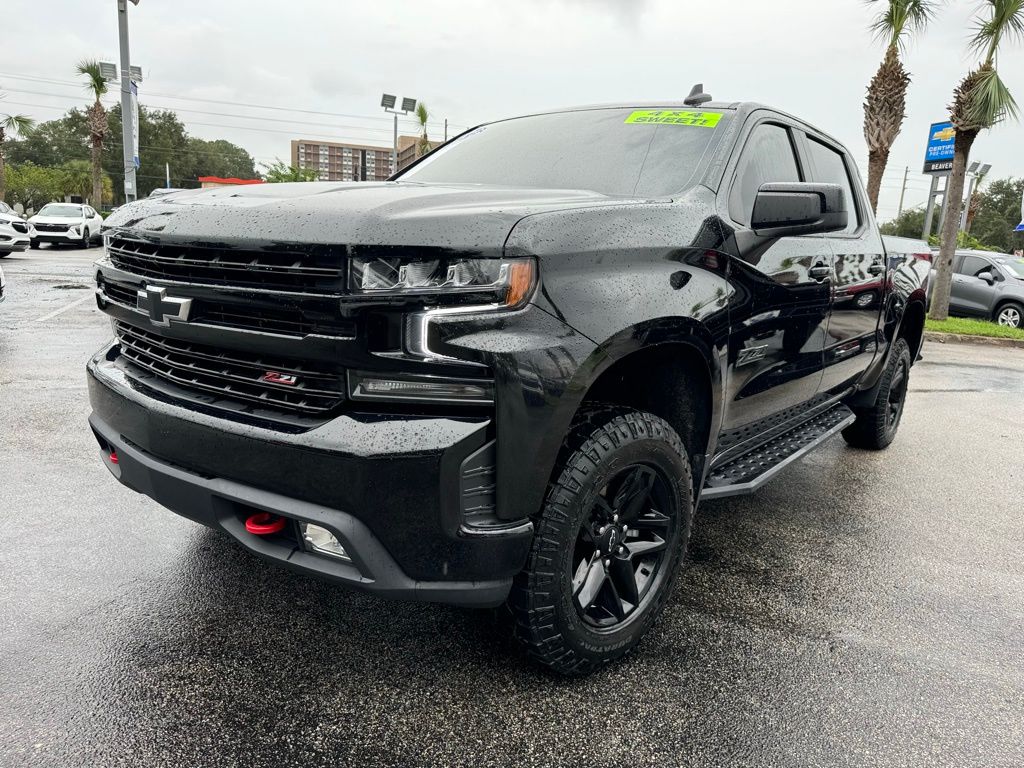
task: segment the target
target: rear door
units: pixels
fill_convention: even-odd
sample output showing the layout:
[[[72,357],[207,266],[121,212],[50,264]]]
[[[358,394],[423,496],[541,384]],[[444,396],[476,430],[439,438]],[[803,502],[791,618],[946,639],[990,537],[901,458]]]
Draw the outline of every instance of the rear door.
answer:
[[[756,236],[749,228],[756,194],[762,184],[808,180],[806,171],[796,153],[793,127],[775,115],[755,121],[742,142],[742,148],[725,177],[731,181],[719,199],[720,209],[735,225],[736,252],[730,266],[730,279],[737,291],[730,307],[730,371],[727,394],[729,400],[723,422],[723,447],[759,433],[770,424],[786,419],[780,412],[797,413],[818,393],[823,361],[823,349],[830,298],[829,270],[833,258],[827,240],[814,237],[787,237],[773,240]]]
[[[879,348],[878,340],[879,326],[887,278],[885,253],[880,235],[869,213],[861,184],[850,159],[846,152],[826,139],[812,134],[803,134],[800,145],[813,181],[840,185],[844,193],[849,219],[846,229],[823,237],[828,243],[834,258],[833,298],[824,348],[824,370],[820,389],[826,392],[838,393],[854,385],[871,363]]]

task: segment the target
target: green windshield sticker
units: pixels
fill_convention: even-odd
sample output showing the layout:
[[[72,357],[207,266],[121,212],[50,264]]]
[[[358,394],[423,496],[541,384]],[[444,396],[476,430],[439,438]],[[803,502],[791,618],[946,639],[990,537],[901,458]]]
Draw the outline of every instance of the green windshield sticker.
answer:
[[[671,124],[710,128],[717,127],[723,113],[668,110],[640,110],[633,112],[624,122],[628,124]]]

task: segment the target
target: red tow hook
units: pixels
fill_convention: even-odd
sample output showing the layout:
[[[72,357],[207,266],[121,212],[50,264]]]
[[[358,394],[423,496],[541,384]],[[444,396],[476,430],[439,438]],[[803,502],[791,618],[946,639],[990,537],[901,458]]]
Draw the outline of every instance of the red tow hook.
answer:
[[[119,461],[117,453],[114,449],[109,453],[108,457],[111,464],[117,465]]]
[[[267,512],[260,512],[252,515],[247,518],[245,524],[246,529],[249,533],[262,536],[274,534],[280,532],[285,526],[286,522],[286,518]]]

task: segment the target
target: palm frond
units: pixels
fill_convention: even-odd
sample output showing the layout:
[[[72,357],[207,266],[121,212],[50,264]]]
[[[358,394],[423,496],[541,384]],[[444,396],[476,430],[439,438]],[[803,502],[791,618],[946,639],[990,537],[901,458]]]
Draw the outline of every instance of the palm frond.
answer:
[[[1017,40],[1024,40],[1024,0],[984,0],[983,6],[991,8],[988,17],[978,19],[974,25],[974,33],[969,42],[969,49],[985,56],[985,61],[990,64],[994,62],[1000,44],[1004,39]]]
[[[968,123],[977,128],[990,128],[1008,117],[1018,119],[1019,111],[1013,96],[994,68],[983,68],[977,72],[967,99],[965,114]]]
[[[885,7],[870,26],[877,39],[886,43],[888,47],[905,48],[906,40],[913,34],[923,32],[936,15],[939,8],[945,0],[866,0],[870,4],[885,2]]]
[[[0,130],[12,134],[22,134],[29,133],[35,126],[35,121],[31,118],[25,115],[0,115]]]
[[[428,109],[423,102],[418,102],[415,113],[418,121],[425,132],[427,123],[429,119],[429,114]]]
[[[83,59],[76,66],[76,73],[85,77],[86,81],[85,88],[93,93],[97,101],[107,92],[108,88],[106,80],[102,76],[100,66],[98,61],[89,59]]]

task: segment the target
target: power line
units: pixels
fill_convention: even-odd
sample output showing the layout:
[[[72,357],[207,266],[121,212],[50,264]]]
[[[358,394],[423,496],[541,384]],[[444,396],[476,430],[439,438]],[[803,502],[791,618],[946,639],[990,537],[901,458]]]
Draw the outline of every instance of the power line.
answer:
[[[340,113],[252,103],[237,102],[180,95],[152,92],[148,95],[164,98],[204,103],[217,104],[278,111],[334,117],[353,118],[364,120],[384,121],[391,122],[392,118],[374,115],[364,115],[349,113]],[[0,72],[0,77],[71,87],[81,88],[83,83]],[[471,126],[449,122],[449,127],[466,128]],[[440,122],[428,122],[429,125],[441,126]]]

